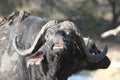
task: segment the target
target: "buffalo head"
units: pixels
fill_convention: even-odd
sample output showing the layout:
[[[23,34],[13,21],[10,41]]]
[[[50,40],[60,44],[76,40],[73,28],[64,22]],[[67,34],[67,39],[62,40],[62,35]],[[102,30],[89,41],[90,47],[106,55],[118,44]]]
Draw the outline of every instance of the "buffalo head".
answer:
[[[28,58],[27,59],[28,68],[30,63],[32,63],[33,67],[37,65],[37,68],[40,67],[39,69],[33,68],[36,69],[35,71],[39,70],[40,73],[36,72],[35,73],[42,75],[46,76],[46,80],[50,80],[50,78],[53,80],[61,80],[65,79],[72,74],[81,70],[86,69],[92,70],[102,68],[106,68],[109,66],[110,62],[106,55],[108,49],[106,45],[102,52],[101,51],[97,49],[96,45],[89,41],[89,39],[87,41],[84,37],[84,40],[83,37],[81,33],[77,27],[71,22],[69,21],[59,22],[55,20],[50,20],[52,21],[47,22],[39,31],[31,47],[27,49],[23,49],[19,47],[18,38],[18,36],[16,36],[13,40],[13,45],[16,51],[21,55]],[[89,45],[85,44],[88,42],[91,44]],[[40,79],[43,80],[45,79]]]

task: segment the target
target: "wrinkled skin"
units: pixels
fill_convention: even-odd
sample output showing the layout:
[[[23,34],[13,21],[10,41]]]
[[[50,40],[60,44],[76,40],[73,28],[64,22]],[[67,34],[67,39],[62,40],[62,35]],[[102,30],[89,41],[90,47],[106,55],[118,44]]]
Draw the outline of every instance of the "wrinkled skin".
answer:
[[[25,17],[25,19],[20,19],[20,17],[18,17],[14,19],[12,24],[8,25],[10,28],[9,41],[10,41],[7,46],[8,46],[9,52],[0,53],[2,54],[2,56],[0,66],[0,80],[67,80],[68,77],[73,74],[79,72],[77,71],[86,70],[90,70],[103,69],[107,68],[110,64],[110,61],[108,57],[106,56],[101,60],[97,62],[92,62],[88,60],[87,59],[86,55],[83,51],[84,48],[79,49],[78,47],[78,43],[76,42],[81,42],[76,39],[76,37],[78,37],[78,34],[76,34],[76,31],[69,27],[62,23],[64,23],[65,22],[60,22],[57,24],[47,29],[45,33],[40,40],[39,40],[35,49],[31,55],[25,56],[19,54],[12,45],[13,38],[17,35],[18,36],[17,40],[18,46],[22,49],[27,49],[31,47],[35,39],[44,24],[45,25],[49,20],[47,19],[42,19],[38,17],[32,16],[27,16],[29,17]],[[86,49],[87,47],[89,51],[92,55],[92,53],[99,54],[101,51],[97,49],[97,48],[94,42],[88,41],[87,42],[89,42],[89,45],[85,45]],[[8,60],[7,65],[10,67],[5,67],[3,66],[7,64],[3,62],[7,61],[6,58],[6,56],[9,61]],[[83,45],[79,43],[79,47]],[[86,42],[86,40],[84,40],[85,44]],[[80,37],[81,35],[81,34],[79,35]]]
[[[39,77],[40,77],[41,80],[59,80],[66,80],[67,78],[68,77],[74,73],[75,73],[81,70],[95,70],[101,68],[103,69],[108,67],[110,63],[110,60],[106,57],[104,57],[101,61],[97,62],[90,62],[86,60],[86,58],[85,54],[80,53],[79,49],[75,46],[77,46],[75,42],[75,38],[74,38],[76,35],[74,31],[72,30],[68,30],[67,27],[62,27],[64,26],[57,25],[51,29],[51,28],[46,31],[45,37],[45,41],[46,41],[43,46],[41,50],[41,48],[37,50],[36,55],[38,52],[38,54],[42,52],[44,57],[43,61],[40,63],[45,65],[43,66],[39,66],[43,68],[39,70],[40,71],[41,71],[43,76],[44,75],[46,76],[42,78],[41,76],[36,76],[38,75],[38,70],[30,73],[35,73],[34,75],[36,80]],[[93,42],[91,42],[86,46],[90,48],[90,52],[93,53],[99,54],[102,51],[99,51]],[[33,68],[36,66],[33,66],[29,68]],[[31,77],[33,76],[32,74]]]

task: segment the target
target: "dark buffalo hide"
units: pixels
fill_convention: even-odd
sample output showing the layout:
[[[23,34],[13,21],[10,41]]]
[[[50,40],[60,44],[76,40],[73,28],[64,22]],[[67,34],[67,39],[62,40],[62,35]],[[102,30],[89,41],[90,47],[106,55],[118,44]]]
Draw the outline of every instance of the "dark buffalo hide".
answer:
[[[66,80],[69,76],[82,70],[89,70],[104,69],[108,67],[110,63],[110,61],[106,55],[107,51],[107,45],[102,52],[96,46],[93,40],[92,40],[88,38],[84,38],[79,30],[76,26],[76,25],[69,21],[65,21],[61,22],[44,18],[33,16],[28,13],[24,11],[23,11],[18,15],[20,16],[15,16],[15,14],[12,14],[6,18],[3,18],[0,23],[0,31],[3,27],[5,29],[6,33],[4,36],[6,37],[5,40],[2,40],[0,50],[0,80]]]

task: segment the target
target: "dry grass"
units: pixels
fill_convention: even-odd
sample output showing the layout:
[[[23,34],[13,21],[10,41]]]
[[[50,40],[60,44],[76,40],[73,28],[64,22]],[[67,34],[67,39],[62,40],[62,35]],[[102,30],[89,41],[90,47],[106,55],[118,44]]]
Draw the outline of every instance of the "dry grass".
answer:
[[[119,67],[115,66],[114,65],[113,63],[108,69],[102,70],[98,70],[93,74],[94,76],[93,75],[93,80],[119,80],[120,78],[120,65]]]

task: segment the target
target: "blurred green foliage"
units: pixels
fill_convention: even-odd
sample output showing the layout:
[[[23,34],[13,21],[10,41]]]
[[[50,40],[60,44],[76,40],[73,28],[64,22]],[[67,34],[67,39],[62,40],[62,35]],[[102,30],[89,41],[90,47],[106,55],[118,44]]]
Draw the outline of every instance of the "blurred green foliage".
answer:
[[[112,11],[113,7],[110,3],[110,1],[114,2],[115,1],[119,1],[117,2],[117,6],[116,8],[118,13],[120,10],[117,8],[119,7],[118,2],[120,2],[119,0],[0,0],[0,16],[4,16],[9,14],[13,11],[15,11],[19,12],[20,10],[24,10],[30,12],[32,14],[37,16],[51,18],[61,20],[71,20],[77,24],[81,30],[82,30],[84,34],[90,36],[94,38],[99,38],[100,34],[106,30],[110,28],[110,24],[112,21],[113,14]]]
[[[10,12],[14,10],[16,9],[14,9],[15,5],[14,7],[13,2],[12,0],[0,0],[0,15],[7,15],[9,11]]]

